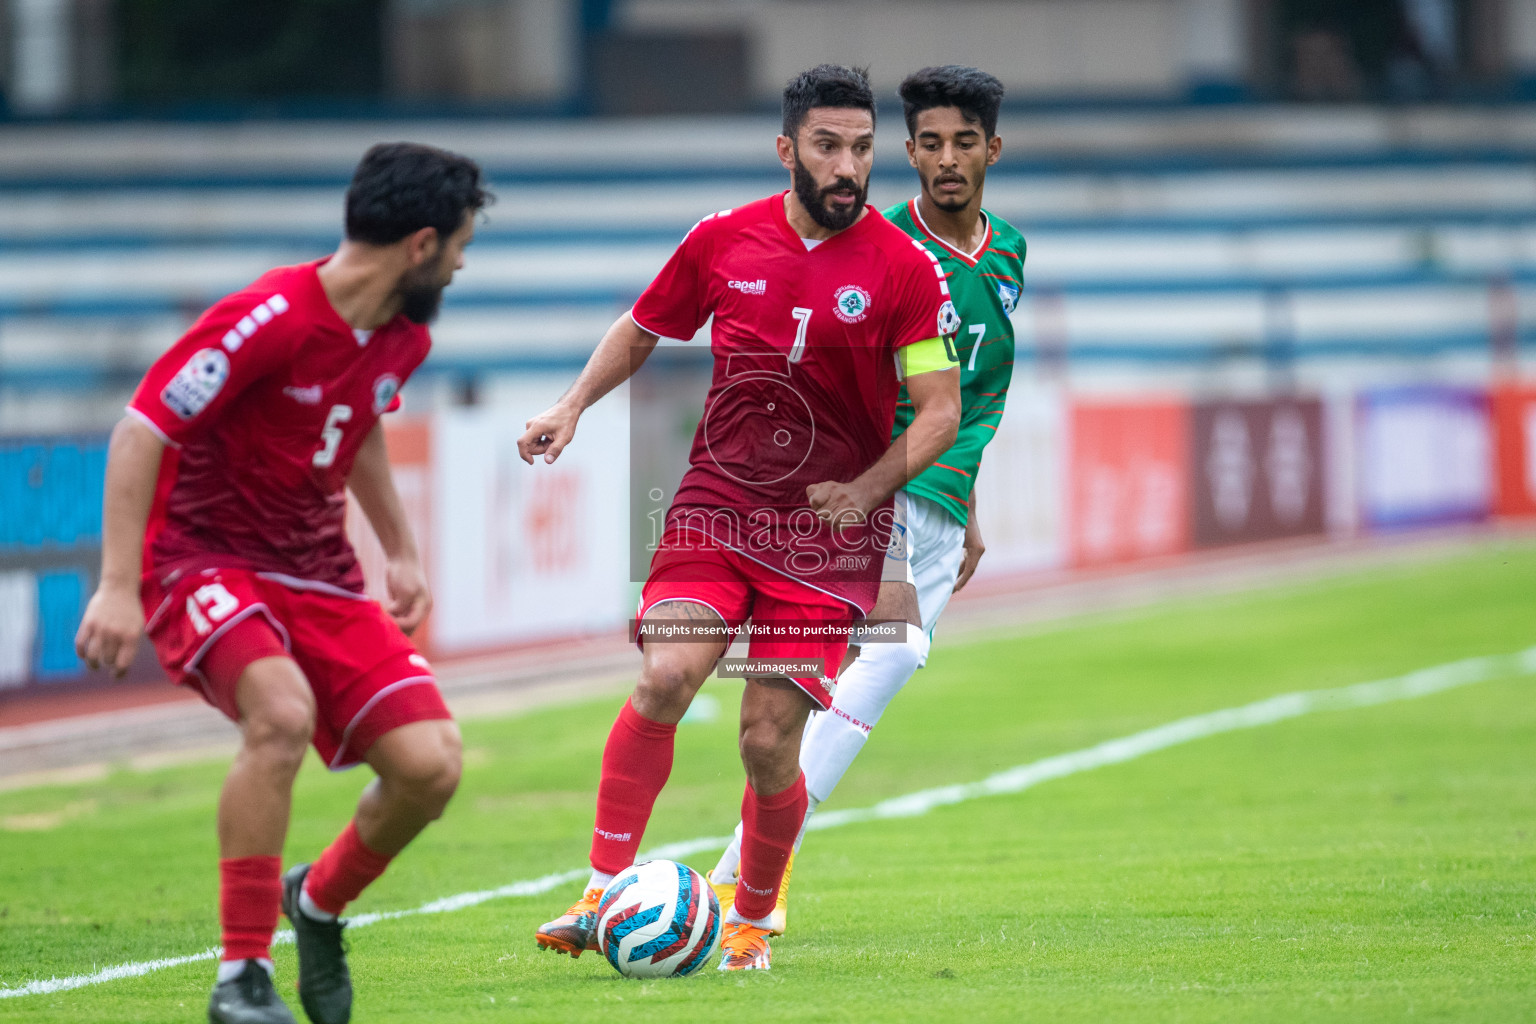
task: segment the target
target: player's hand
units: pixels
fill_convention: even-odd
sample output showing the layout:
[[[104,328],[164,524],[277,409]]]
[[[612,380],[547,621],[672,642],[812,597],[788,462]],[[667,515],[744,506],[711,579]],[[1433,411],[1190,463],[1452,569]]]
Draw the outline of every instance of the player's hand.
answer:
[[[851,484],[834,481],[826,481],[807,486],[806,491],[808,502],[820,519],[829,523],[835,531],[840,532],[853,526],[863,524],[872,510],[872,505],[862,491]]]
[[[536,456],[543,455],[545,463],[553,463],[573,437],[580,413],[571,407],[558,403],[547,411],[526,422],[526,431],[517,442],[519,454],[526,463],[532,465]]]
[[[88,604],[74,642],[77,655],[93,670],[105,668],[118,678],[122,677],[132,663],[145,628],[145,620],[139,594],[133,586],[102,582]]]
[[[406,635],[410,635],[421,623],[431,609],[432,601],[425,573],[419,558],[413,557],[390,558],[386,564],[386,586],[389,599],[388,613]]]
[[[967,583],[974,573],[985,550],[985,546],[979,528],[976,523],[974,507],[967,521],[963,546],[963,557],[958,577],[952,592],[959,592]]]

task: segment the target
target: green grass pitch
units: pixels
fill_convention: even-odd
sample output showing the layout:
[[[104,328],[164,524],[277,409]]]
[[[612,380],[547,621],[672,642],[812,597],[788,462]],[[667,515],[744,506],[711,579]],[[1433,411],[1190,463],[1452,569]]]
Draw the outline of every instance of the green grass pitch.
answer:
[[[789,935],[775,942],[772,972],[641,983],[620,979],[596,953],[574,961],[536,950],[532,930],[576,897],[579,882],[539,897],[500,899],[454,913],[381,922],[351,935],[358,1022],[637,1020],[1056,1021],[1536,1020],[1536,677],[1500,679],[1380,707],[1328,712],[1200,740],[1007,795],[940,808],[918,818],[861,823],[811,835],[795,868]],[[1073,621],[1035,634],[937,643],[931,662],[893,706],[828,810],[987,774],[1192,715],[1284,693],[1374,680],[1467,657],[1521,650],[1536,644],[1536,545],[1509,543],[1443,561]],[[224,764],[206,763],[0,795],[0,986],[201,951],[217,942],[214,807]],[[468,773],[452,808],[352,910],[389,910],[583,865],[602,742],[621,697],[465,724]],[[709,683],[721,714],[680,728],[675,771],[653,819],[646,845],[727,833],[737,818],[742,778],[734,747],[735,686]],[[213,967],[205,962],[57,994],[0,999],[0,1022],[202,1021]],[[364,774],[329,775],[313,762],[300,778],[287,859],[311,859],[345,821]],[[275,950],[281,991],[293,996],[293,948]]]

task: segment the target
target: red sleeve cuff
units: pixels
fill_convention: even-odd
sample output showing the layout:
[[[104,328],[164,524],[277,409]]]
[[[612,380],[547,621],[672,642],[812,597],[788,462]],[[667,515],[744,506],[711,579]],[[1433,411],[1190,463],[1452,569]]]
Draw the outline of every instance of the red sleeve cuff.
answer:
[[[181,443],[171,437],[166,428],[158,422],[152,416],[134,405],[130,404],[126,408],[127,414],[135,419],[145,426],[158,436],[163,443],[170,447],[178,449],[182,447]]]

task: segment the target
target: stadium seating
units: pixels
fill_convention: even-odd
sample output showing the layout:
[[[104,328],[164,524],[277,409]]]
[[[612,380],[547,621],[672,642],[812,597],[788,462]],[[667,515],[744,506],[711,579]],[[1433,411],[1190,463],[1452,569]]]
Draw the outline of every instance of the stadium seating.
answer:
[[[1030,238],[1029,291],[1015,316],[1025,358],[1061,346],[1091,386],[1096,373],[1189,372],[1282,349],[1307,373],[1436,358],[1439,376],[1483,372],[1493,310],[1530,300],[1536,277],[1536,180],[1523,148],[1529,116],[1513,108],[1456,126],[1435,114],[1183,113],[1015,117],[1002,126],[1007,156],[988,181],[989,204]],[[0,384],[16,392],[70,391],[73,418],[121,390],[203,305],[272,265],[324,254],[338,236],[341,193],[352,161],[375,138],[416,137],[451,145],[483,159],[500,196],[446,305],[431,368],[456,375],[572,365],[637,293],[696,217],[784,186],[769,147],[773,122],[749,118],[715,122],[199,126],[11,129],[0,158]],[[883,204],[914,192],[896,127],[887,122],[871,198]],[[14,431],[26,402],[12,402],[0,429]]]

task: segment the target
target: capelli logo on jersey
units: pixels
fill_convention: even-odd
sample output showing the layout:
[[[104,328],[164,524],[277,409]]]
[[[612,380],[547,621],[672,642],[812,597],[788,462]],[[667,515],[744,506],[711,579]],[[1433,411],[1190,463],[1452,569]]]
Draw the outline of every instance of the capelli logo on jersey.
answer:
[[[290,386],[283,387],[283,394],[298,403],[304,405],[319,405],[323,396],[321,385],[316,384],[304,387]]]
[[[753,281],[733,280],[728,281],[728,287],[748,295],[761,296],[766,295],[767,283],[766,279],[758,279]]]

